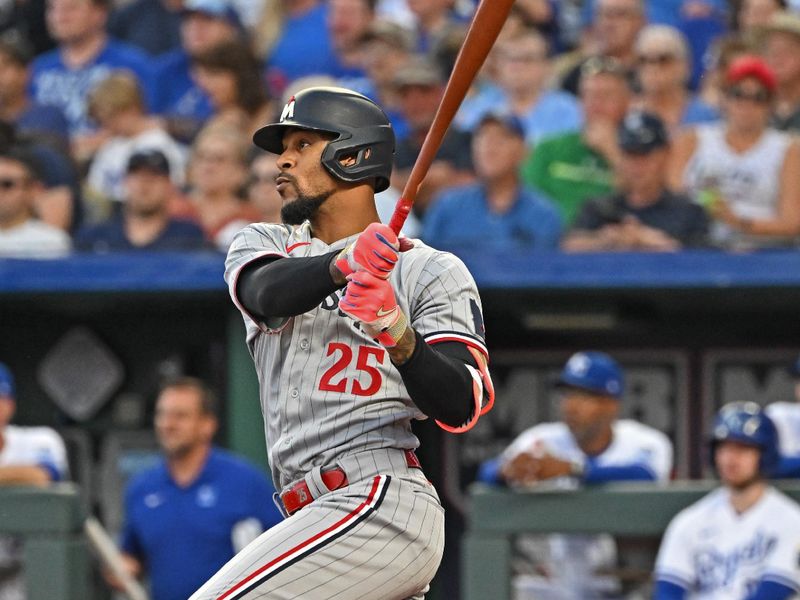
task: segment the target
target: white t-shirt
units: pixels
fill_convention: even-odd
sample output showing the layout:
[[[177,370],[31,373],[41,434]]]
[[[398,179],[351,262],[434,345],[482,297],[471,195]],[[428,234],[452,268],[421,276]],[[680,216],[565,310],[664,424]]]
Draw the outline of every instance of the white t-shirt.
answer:
[[[114,201],[124,201],[124,188],[123,181],[126,174],[128,161],[133,154],[140,151],[159,150],[166,157],[170,167],[170,179],[179,188],[185,183],[185,174],[187,159],[187,152],[184,146],[175,141],[166,131],[159,129],[152,129],[130,138],[115,137],[103,144],[98,150],[91,163],[87,178],[87,184],[92,191]]]
[[[767,406],[765,409],[766,414],[772,419],[778,431],[779,437],[780,450],[781,454],[788,456],[796,456],[800,455],[800,402],[776,402]]]
[[[15,227],[8,229],[0,229],[0,257],[49,259],[65,256],[71,251],[71,241],[68,235],[62,230],[35,219],[31,219]]]
[[[613,438],[608,448],[601,454],[592,458],[595,465],[602,466],[622,466],[638,464],[650,470],[657,481],[665,481],[669,479],[672,467],[673,457],[672,445],[668,437],[662,432],[633,420],[617,420],[612,427]],[[545,451],[558,458],[570,461],[582,460],[587,457],[578,446],[566,424],[559,422],[539,424],[521,433],[505,451],[502,458],[504,462],[523,452],[538,452]]]
[[[4,444],[0,452],[0,467],[11,466],[43,466],[57,474],[59,479],[65,479],[68,474],[66,451],[62,439],[54,430],[47,427],[23,427],[8,425],[3,431]],[[15,537],[2,535],[0,539],[0,568],[7,568],[21,560],[21,546]],[[24,600],[25,596],[23,576],[18,574],[5,580],[0,586],[0,600]]]
[[[741,600],[747,597],[762,580],[769,580],[800,591],[800,506],[775,489],[768,487],[763,497],[743,514],[737,514],[731,504],[729,491],[725,488],[719,488],[679,513],[670,524],[663,538],[656,563],[656,575],[658,580],[671,582],[689,591],[691,600]]]
[[[592,600],[617,591],[618,583],[613,577],[596,575],[597,571],[613,569],[616,565],[616,545],[610,535],[568,535],[554,534],[546,536],[526,535],[518,537],[517,549],[540,569],[549,572],[549,576],[526,575],[515,578],[516,599],[525,599]],[[633,420],[618,420],[612,425],[613,440],[604,452],[592,458],[593,464],[605,467],[639,465],[649,470],[657,481],[668,481],[672,469],[673,455],[672,445],[668,437],[660,431]],[[503,463],[524,452],[536,454],[546,452],[563,460],[574,461],[586,458],[566,425],[560,422],[539,424],[521,433],[500,457]],[[574,478],[562,478],[547,483],[561,487],[577,487],[578,483]]]

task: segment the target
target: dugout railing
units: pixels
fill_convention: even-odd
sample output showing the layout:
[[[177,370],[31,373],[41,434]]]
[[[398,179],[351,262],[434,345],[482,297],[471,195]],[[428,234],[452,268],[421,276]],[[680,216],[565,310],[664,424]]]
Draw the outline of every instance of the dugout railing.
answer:
[[[23,569],[28,598],[32,600],[86,600],[91,597],[91,574],[88,547],[84,537],[83,528],[86,516],[78,488],[73,484],[64,483],[42,488],[5,486],[0,488],[0,535],[16,536],[22,539]]]
[[[468,529],[462,543],[462,600],[509,600],[511,596],[511,566],[513,537],[522,533],[608,533],[614,536],[659,539],[674,515],[709,492],[718,484],[712,480],[674,482],[665,486],[642,483],[628,483],[610,484],[577,490],[548,490],[521,492],[479,484],[471,485]],[[776,483],[777,487],[796,501],[800,501],[800,479]]]

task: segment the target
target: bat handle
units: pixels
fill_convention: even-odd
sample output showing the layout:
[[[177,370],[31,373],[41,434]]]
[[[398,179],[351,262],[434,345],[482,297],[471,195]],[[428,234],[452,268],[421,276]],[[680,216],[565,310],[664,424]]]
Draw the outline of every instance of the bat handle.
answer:
[[[393,214],[389,223],[390,228],[394,231],[395,234],[399,236],[401,230],[411,210],[412,205],[412,201],[401,197],[397,203]]]

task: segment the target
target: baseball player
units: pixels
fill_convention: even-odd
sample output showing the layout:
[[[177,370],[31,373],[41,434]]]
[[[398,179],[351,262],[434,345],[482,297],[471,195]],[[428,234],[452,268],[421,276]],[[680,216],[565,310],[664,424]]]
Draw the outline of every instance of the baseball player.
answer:
[[[247,325],[247,342],[258,372],[270,463],[280,503],[288,518],[250,544],[191,597],[196,600],[284,599],[421,599],[437,569],[443,552],[443,510],[413,451],[419,442],[410,429],[411,420],[431,417],[447,431],[468,431],[493,402],[479,298],[474,281],[460,260],[416,241],[398,240],[390,228],[378,223],[373,194],[388,188],[395,137],[385,113],[368,98],[345,89],[316,87],[300,91],[285,105],[279,122],[263,127],[254,134],[255,144],[278,155],[277,187],[283,199],[282,218],[286,225],[254,224],[239,232],[228,253],[225,273],[232,297]]]
[[[0,362],[0,486],[22,485],[31,486],[40,486],[65,479],[68,475],[67,455],[63,441],[56,431],[48,427],[22,427],[9,424],[16,410],[16,395],[14,378],[9,368]],[[0,536],[0,600],[25,600],[26,596],[22,566],[23,549],[19,540],[11,536]]]
[[[656,600],[678,600],[688,598],[700,600],[785,600],[800,591],[800,507],[767,483],[766,479],[779,462],[778,437],[776,426],[755,402],[725,404],[716,416],[711,435],[711,456],[722,486],[678,514],[670,524],[663,538],[656,564]]]
[[[783,457],[780,465],[773,474],[773,477],[787,477],[791,478],[800,477],[800,356],[798,356],[792,364],[789,370],[794,380],[794,400],[775,402],[765,408],[766,413],[776,426],[779,434],[780,450]]]
[[[559,487],[574,487],[580,483],[589,484],[624,480],[663,481],[668,480],[672,466],[672,444],[663,433],[633,420],[617,419],[624,388],[623,373],[616,361],[605,352],[576,352],[565,365],[556,384],[561,391],[560,407],[563,421],[539,424],[521,433],[499,458],[482,464],[479,479],[489,482],[502,482],[514,488],[527,488],[548,481]],[[571,600],[612,597],[618,585],[614,578],[597,575],[597,571],[616,567],[616,548],[611,536],[571,535],[521,536],[517,547],[543,575],[516,577],[517,597],[548,598]]]

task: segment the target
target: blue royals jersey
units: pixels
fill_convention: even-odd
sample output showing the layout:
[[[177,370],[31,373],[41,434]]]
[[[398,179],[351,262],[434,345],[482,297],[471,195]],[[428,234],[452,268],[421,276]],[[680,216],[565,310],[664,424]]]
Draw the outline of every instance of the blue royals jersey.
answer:
[[[725,488],[720,488],[678,514],[667,529],[656,561],[656,577],[658,582],[666,582],[685,590],[690,598],[696,600],[746,600],[763,583],[774,584],[800,592],[800,507],[775,489],[769,487],[758,502],[742,514],[737,513],[731,504],[729,493]]]
[[[40,104],[55,106],[61,109],[67,120],[70,136],[85,134],[94,130],[95,126],[87,114],[88,95],[93,88],[115,70],[127,70],[133,72],[139,80],[146,103],[152,106],[154,84],[152,72],[145,54],[136,48],[114,40],[109,40],[99,54],[87,63],[78,67],[71,67],[65,64],[58,48],[41,55],[32,63],[30,83],[31,96]]]
[[[122,549],[142,562],[151,582],[153,600],[185,600],[243,547],[265,530],[283,520],[273,501],[274,488],[262,473],[244,461],[228,453],[214,449],[198,478],[186,487],[180,487],[173,481],[164,462],[138,475],[127,488],[125,502],[126,518],[121,541]]]

